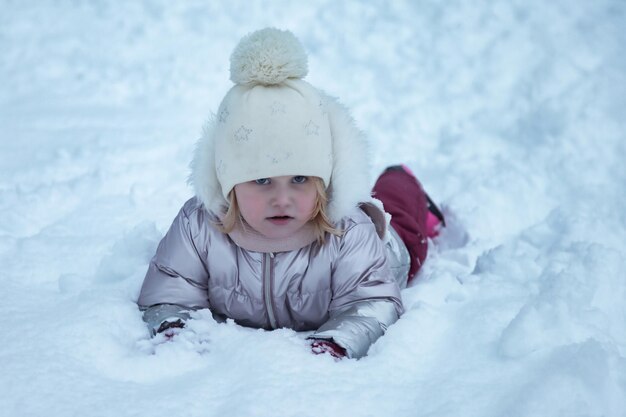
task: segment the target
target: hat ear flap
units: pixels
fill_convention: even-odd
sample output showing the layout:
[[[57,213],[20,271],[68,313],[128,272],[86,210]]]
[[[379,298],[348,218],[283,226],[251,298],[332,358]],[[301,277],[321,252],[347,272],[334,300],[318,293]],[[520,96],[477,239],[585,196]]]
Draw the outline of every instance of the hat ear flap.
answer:
[[[330,220],[336,223],[343,217],[347,215],[358,206],[360,202],[370,201],[371,195],[369,175],[371,171],[369,163],[369,150],[365,135],[357,128],[353,119],[346,108],[335,99],[321,93],[328,113],[332,140],[333,158],[333,165],[330,183],[328,188],[329,200],[327,210]]]
[[[203,129],[203,133],[196,145],[193,159],[190,165],[191,173],[187,183],[193,186],[196,195],[204,205],[206,209],[218,214],[225,210],[228,204],[222,194],[222,190],[217,175],[215,159],[215,128],[217,118],[212,114]]]

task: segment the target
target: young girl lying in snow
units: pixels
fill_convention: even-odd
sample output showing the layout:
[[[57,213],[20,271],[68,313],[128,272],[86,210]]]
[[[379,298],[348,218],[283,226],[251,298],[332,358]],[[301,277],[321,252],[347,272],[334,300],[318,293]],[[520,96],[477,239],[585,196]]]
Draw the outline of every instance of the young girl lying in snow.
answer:
[[[400,290],[415,275],[427,255],[427,237],[435,235],[439,219],[428,208],[429,202],[418,181],[405,166],[389,167],[376,182],[373,192],[392,216],[389,228],[380,202],[371,198],[364,140],[344,107],[301,79],[307,74],[307,57],[300,42],[289,32],[266,28],[244,37],[231,55],[231,80],[236,83],[223,99],[216,117],[205,131],[194,156],[191,178],[197,196],[185,203],[152,258],[138,301],[151,332],[173,335],[188,319],[190,310],[209,308],[217,319],[231,318],[241,325],[267,329],[286,327],[299,331],[314,331],[310,337],[313,352],[356,358],[365,356],[369,348],[403,312]]]

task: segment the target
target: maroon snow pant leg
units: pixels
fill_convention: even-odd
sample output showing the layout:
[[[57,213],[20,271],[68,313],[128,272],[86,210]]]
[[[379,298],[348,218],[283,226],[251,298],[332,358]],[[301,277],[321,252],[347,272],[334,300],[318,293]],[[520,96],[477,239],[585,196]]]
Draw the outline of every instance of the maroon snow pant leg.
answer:
[[[425,260],[428,250],[426,235],[427,202],[425,193],[419,181],[413,176],[401,169],[391,170],[386,171],[380,175],[373,188],[374,197],[382,201],[385,211],[392,215],[391,224],[408,249],[411,259],[409,274],[409,282],[415,275]]]

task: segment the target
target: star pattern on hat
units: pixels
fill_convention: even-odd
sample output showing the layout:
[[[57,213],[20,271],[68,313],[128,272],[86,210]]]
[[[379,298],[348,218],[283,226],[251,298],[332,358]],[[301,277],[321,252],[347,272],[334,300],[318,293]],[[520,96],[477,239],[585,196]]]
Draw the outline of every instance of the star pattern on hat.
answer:
[[[323,99],[320,99],[318,106],[323,116],[327,114],[327,111],[325,103]]]
[[[283,103],[278,101],[274,101],[270,107],[271,113],[273,115],[281,113],[284,114],[286,113],[286,105]]]
[[[249,136],[253,129],[249,129],[242,125],[235,133],[234,137],[236,142],[246,142],[249,140]]]
[[[319,125],[318,125],[312,120],[310,120],[305,126],[305,131],[308,136],[319,136]]]
[[[218,119],[220,123],[225,123],[230,113],[229,114],[228,107],[227,109],[226,107],[222,109],[219,114]]]
[[[288,151],[286,152],[282,152],[282,153],[278,155],[274,154],[274,155],[270,154],[266,154],[266,158],[268,159],[271,164],[277,164],[290,158],[293,154],[292,152]]]

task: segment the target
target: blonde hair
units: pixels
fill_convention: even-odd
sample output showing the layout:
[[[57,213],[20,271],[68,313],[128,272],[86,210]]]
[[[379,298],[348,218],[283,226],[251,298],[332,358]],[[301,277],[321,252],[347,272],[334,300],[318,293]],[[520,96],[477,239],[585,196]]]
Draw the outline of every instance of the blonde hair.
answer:
[[[314,227],[316,240],[320,245],[324,243],[326,232],[338,236],[342,235],[342,231],[334,226],[327,215],[326,210],[328,199],[322,178],[316,177],[309,177],[314,182],[316,193],[316,203],[310,219]],[[238,221],[243,226],[243,221],[234,190],[233,188],[228,195],[228,207],[226,212],[219,223],[215,224],[221,232],[226,234],[231,232],[235,227]]]

